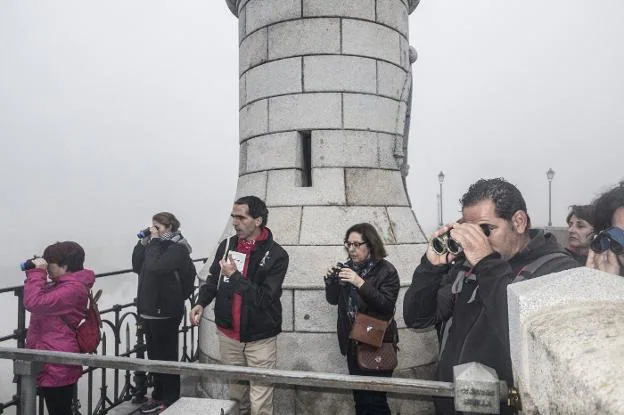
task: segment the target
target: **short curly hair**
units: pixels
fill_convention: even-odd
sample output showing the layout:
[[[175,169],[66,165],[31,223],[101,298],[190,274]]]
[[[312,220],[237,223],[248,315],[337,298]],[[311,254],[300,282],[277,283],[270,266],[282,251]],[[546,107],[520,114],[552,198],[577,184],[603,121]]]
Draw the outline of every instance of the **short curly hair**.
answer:
[[[611,220],[614,213],[618,208],[624,207],[624,182],[620,182],[620,184],[612,188],[595,199],[593,203],[594,209],[594,216],[593,223],[596,232],[599,232],[610,227],[611,227]]]
[[[515,213],[519,210],[524,211],[527,217],[527,232],[531,224],[527,210],[526,203],[519,189],[514,185],[508,182],[503,178],[494,178],[492,179],[480,179],[469,187],[468,191],[464,194],[460,200],[462,208],[471,207],[484,200],[491,200],[494,204],[497,217],[510,221]]]

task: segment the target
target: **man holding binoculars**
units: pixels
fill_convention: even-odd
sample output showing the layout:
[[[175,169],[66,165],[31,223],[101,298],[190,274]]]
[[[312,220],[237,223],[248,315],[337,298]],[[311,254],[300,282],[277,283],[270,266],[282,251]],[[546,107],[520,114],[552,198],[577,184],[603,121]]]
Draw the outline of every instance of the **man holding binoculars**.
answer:
[[[430,246],[414,273],[412,283],[404,297],[404,318],[407,325],[414,328],[436,327],[441,337],[441,347],[437,376],[440,381],[453,381],[453,366],[474,361],[482,363],[496,370],[498,377],[512,386],[513,380],[509,347],[507,304],[507,285],[517,281],[577,267],[578,263],[565,253],[553,235],[531,229],[525,202],[518,188],[502,179],[480,179],[461,197],[462,217],[458,222],[441,227],[432,235]],[[443,414],[454,414],[453,399],[436,399],[437,412]],[[501,414],[514,412],[509,407],[501,406]]]

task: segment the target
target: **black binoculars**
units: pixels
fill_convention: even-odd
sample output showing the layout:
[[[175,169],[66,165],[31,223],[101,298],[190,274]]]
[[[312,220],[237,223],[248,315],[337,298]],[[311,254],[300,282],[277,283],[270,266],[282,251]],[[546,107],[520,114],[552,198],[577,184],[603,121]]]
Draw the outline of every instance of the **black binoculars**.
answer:
[[[433,239],[431,244],[434,251],[437,255],[443,255],[448,253],[454,255],[459,255],[463,250],[461,244],[451,237],[449,229],[449,231]],[[490,235],[490,229],[488,224],[480,224],[479,226],[482,230],[486,237]]]
[[[619,255],[624,254],[624,230],[617,227],[612,227],[600,232],[592,241],[590,247],[595,253],[602,253],[610,249],[614,254]]]
[[[146,237],[150,236],[151,232],[149,227],[147,228],[142,230],[137,233],[137,237],[140,239],[146,238]]]
[[[20,263],[20,267],[21,271],[25,271],[30,270],[35,268],[35,264],[33,262],[31,258]]]

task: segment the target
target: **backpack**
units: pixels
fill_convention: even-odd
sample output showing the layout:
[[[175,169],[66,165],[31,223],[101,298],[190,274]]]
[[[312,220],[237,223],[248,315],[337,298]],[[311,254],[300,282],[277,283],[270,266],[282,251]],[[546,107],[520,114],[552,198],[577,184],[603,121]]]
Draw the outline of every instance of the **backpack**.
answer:
[[[80,322],[77,327],[73,327],[62,317],[63,321],[75,332],[80,351],[82,353],[95,353],[101,340],[101,331],[102,323],[97,303],[102,293],[101,289],[93,296],[92,291],[89,292],[88,303],[85,316],[85,319]]]
[[[196,268],[191,258],[188,257],[187,261],[180,269],[175,271],[176,278],[181,286],[181,292],[184,299],[189,299],[194,292],[195,288],[195,278],[197,274]]]

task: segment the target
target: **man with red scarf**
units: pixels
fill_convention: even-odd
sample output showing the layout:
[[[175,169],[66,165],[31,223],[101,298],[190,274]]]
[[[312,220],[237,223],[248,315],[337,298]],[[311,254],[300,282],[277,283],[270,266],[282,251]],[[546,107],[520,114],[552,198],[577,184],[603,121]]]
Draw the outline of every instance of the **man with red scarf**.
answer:
[[[217,326],[222,363],[227,364],[265,368],[276,368],[276,337],[281,332],[282,312],[280,298],[289,260],[288,254],[273,238],[271,231],[267,228],[268,210],[264,202],[256,196],[244,196],[234,203],[231,215],[236,235],[221,242],[218,248],[205,284],[200,288],[197,304],[190,312],[190,321],[198,325],[204,309],[215,298],[215,322]],[[239,401],[240,414],[265,415],[273,414],[273,389],[271,385],[255,382],[248,384],[241,382],[229,382],[230,398]]]

